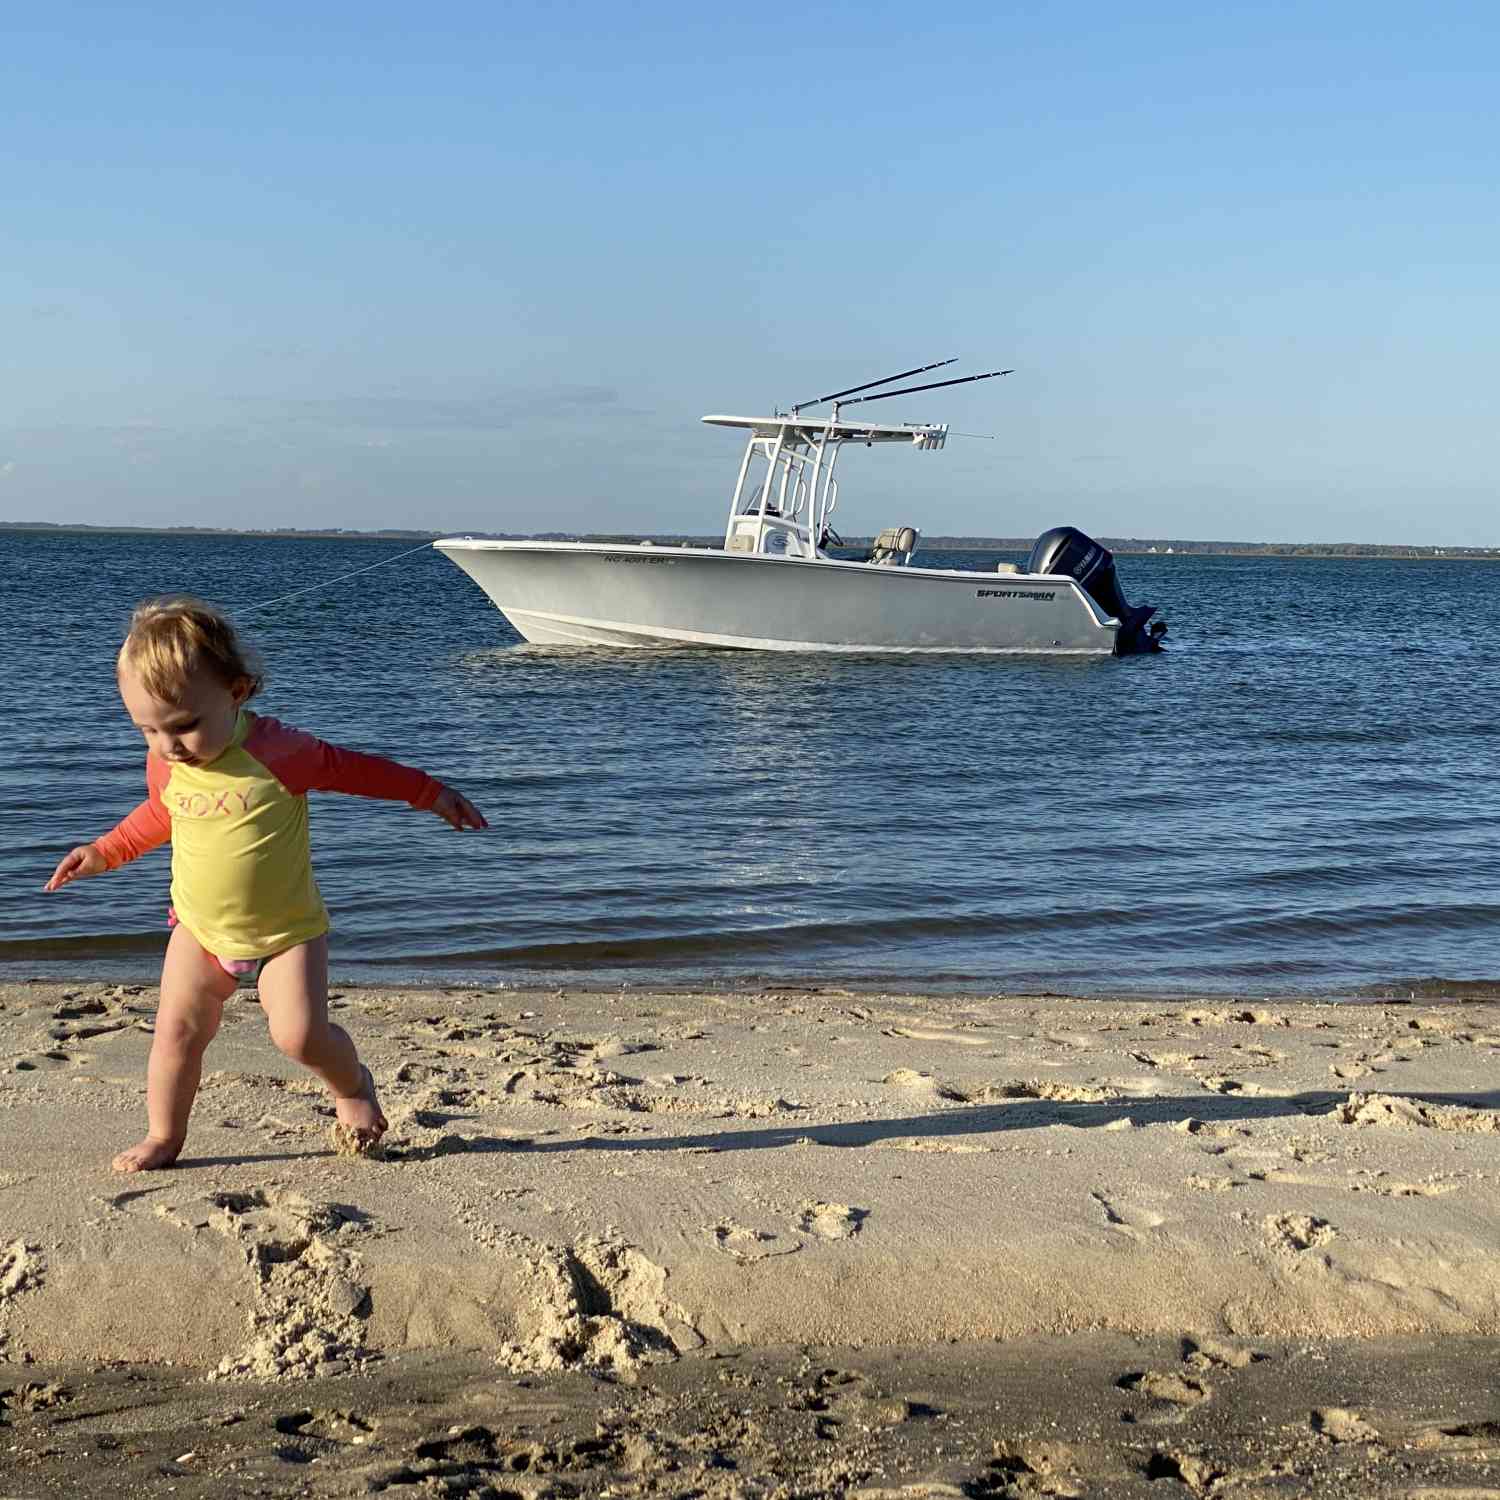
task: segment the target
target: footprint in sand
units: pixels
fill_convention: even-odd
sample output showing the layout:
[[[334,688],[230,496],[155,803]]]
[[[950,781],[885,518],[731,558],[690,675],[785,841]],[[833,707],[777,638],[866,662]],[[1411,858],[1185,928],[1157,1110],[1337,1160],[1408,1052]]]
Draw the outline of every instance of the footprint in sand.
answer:
[[[82,1041],[124,1030],[131,1029],[133,1023],[127,1020],[108,1022],[81,1022],[56,1024],[48,1028],[48,1037],[55,1042]]]
[[[1062,1497],[1081,1497],[1087,1492],[1079,1479],[1077,1461],[1071,1449],[1060,1443],[1031,1440],[1000,1439],[995,1444],[995,1454],[988,1466],[990,1474],[976,1486],[966,1486],[962,1492],[966,1495],[997,1492],[1002,1495],[1046,1495]]]
[[[1264,1046],[1235,1043],[1230,1049],[1240,1055],[1240,1060],[1250,1067],[1270,1067],[1287,1062],[1287,1053]]]
[[[1332,1118],[1338,1124],[1361,1126],[1373,1125],[1402,1128],[1426,1128],[1463,1133],[1500,1134],[1500,1111],[1467,1109],[1455,1106],[1436,1105],[1403,1096],[1351,1093],[1346,1101],[1333,1111]]]
[[[370,1310],[369,1293],[349,1241],[372,1227],[364,1214],[343,1205],[314,1202],[292,1191],[269,1188],[215,1192],[176,1203],[156,1205],[156,1213],[188,1230],[215,1229],[237,1245],[249,1275],[254,1299],[247,1318],[249,1341],[243,1352],[223,1359],[210,1378],[282,1379],[345,1373],[373,1356],[366,1346],[365,1320]]]
[[[1322,1190],[1337,1189],[1347,1185],[1342,1179],[1324,1174],[1302,1172],[1274,1166],[1246,1168],[1246,1176],[1253,1181],[1273,1184],[1316,1188]],[[1255,1155],[1246,1152],[1247,1159],[1257,1159]],[[1265,1160],[1264,1154],[1259,1154],[1258,1159]]]
[[[925,1403],[892,1396],[873,1385],[860,1373],[835,1367],[822,1369],[809,1384],[800,1386],[790,1394],[787,1404],[788,1411],[809,1413],[814,1415],[813,1432],[821,1440],[836,1440],[847,1425],[860,1431],[893,1427],[915,1420],[940,1415],[939,1409]],[[929,1490],[933,1495],[947,1491]]]
[[[1165,1221],[1164,1216],[1152,1210],[1110,1199],[1098,1191],[1092,1191],[1090,1197],[1103,1211],[1108,1227],[1137,1238],[1140,1232],[1153,1230],[1160,1227]]]
[[[100,997],[80,997],[76,991],[64,996],[62,1002],[55,1007],[52,1013],[55,1020],[69,1020],[100,1016],[109,1013],[111,1007]]]
[[[869,1210],[853,1207],[843,1204],[818,1201],[807,1201],[802,1204],[796,1227],[802,1232],[826,1240],[846,1240],[859,1233],[864,1220],[869,1216]]]
[[[1196,1010],[1183,1013],[1181,1019],[1190,1024],[1199,1026],[1236,1024],[1263,1025],[1286,1028],[1290,1026],[1290,1020],[1280,1013],[1245,1009],[1236,1011],[1228,1010]]]
[[[1381,1196],[1395,1198],[1436,1197],[1443,1196],[1458,1190],[1460,1183],[1445,1177],[1418,1183],[1402,1182],[1388,1182],[1377,1180],[1349,1183],[1349,1190],[1355,1192],[1368,1192]]]
[[[20,1293],[41,1284],[45,1265],[38,1247],[18,1239],[0,1249],[0,1306]]]
[[[942,1042],[966,1046],[988,1046],[991,1039],[984,1036],[954,1031],[895,1026],[882,1030],[882,1035],[890,1037],[923,1041]]]
[[[785,1240],[772,1231],[752,1228],[730,1219],[708,1228],[716,1249],[738,1261],[749,1262],[796,1253],[802,1249],[801,1242]]]
[[[0,1392],[0,1412],[31,1413],[52,1409],[67,1404],[75,1399],[75,1393],[60,1381],[28,1381],[5,1392]]]
[[[363,1418],[354,1412],[322,1409],[305,1409],[278,1416],[273,1423],[277,1432],[287,1436],[313,1438],[329,1443],[363,1443],[376,1429],[376,1424]]]
[[[1064,1084],[1038,1080],[1016,1080],[986,1086],[965,1096],[968,1100],[988,1103],[1012,1100],[1031,1100],[1073,1103],[1094,1103],[1120,1098],[1121,1090],[1112,1087],[1081,1084]]]
[[[908,1068],[900,1068],[886,1075],[881,1081],[885,1084],[903,1088],[934,1102],[940,1101],[967,1102],[969,1097],[953,1086],[939,1081],[932,1074]]]
[[[1257,1086],[1225,1075],[1216,1075],[1203,1076],[1198,1079],[1200,1086],[1217,1094],[1233,1096],[1256,1096],[1266,1092]]]
[[[1491,1420],[1447,1425],[1434,1425],[1423,1429],[1410,1438],[1411,1446],[1417,1450],[1483,1455],[1487,1458],[1500,1457],[1500,1421]]]
[[[1117,1388],[1147,1398],[1151,1405],[1142,1410],[1127,1410],[1121,1419],[1131,1423],[1174,1423],[1183,1420],[1192,1409],[1208,1401],[1212,1394],[1212,1387],[1200,1379],[1175,1372],[1146,1370],[1127,1373],[1116,1381]]]
[[[614,1034],[595,1039],[578,1039],[566,1045],[572,1050],[576,1050],[580,1058],[589,1062],[660,1050],[659,1044],[655,1040],[627,1038]]]
[[[1310,1415],[1310,1424],[1315,1432],[1334,1443],[1355,1442],[1379,1442],[1379,1432],[1356,1411],[1337,1407],[1314,1409]]]
[[[686,1309],[666,1298],[667,1269],[649,1260],[638,1248],[614,1238],[589,1236],[567,1245],[550,1245],[507,1231],[496,1241],[520,1261],[533,1284],[522,1319],[524,1338],[501,1346],[497,1362],[517,1375],[581,1368],[609,1378],[625,1378],[644,1365],[673,1359],[705,1343]]]
[[[1119,1378],[1116,1383],[1119,1388],[1131,1391],[1138,1391],[1153,1398],[1185,1406],[1198,1405],[1210,1398],[1211,1388],[1195,1378],[1168,1371],[1142,1371],[1130,1373]]]
[[[1242,1369],[1253,1363],[1267,1360],[1270,1356],[1253,1348],[1247,1348],[1207,1336],[1184,1336],[1182,1343],[1183,1363],[1195,1369]]]
[[[1219,1494],[1231,1476],[1229,1469],[1202,1456],[1164,1450],[1152,1454],[1140,1470],[1148,1481],[1167,1479],[1178,1480],[1194,1496]]]
[[[1177,1072],[1187,1072],[1195,1070],[1193,1065],[1208,1060],[1205,1054],[1185,1052],[1157,1052],[1134,1051],[1129,1054],[1132,1059],[1148,1067]]]
[[[91,1061],[88,1055],[80,1053],[70,1053],[61,1049],[52,1049],[47,1051],[24,1054],[13,1059],[9,1064],[11,1071],[26,1072],[45,1070],[52,1070],[69,1066],[79,1066]]]
[[[1226,1124],[1205,1122],[1196,1118],[1190,1117],[1173,1123],[1168,1127],[1176,1132],[1204,1139],[1213,1140],[1247,1136],[1251,1133],[1244,1128]]]
[[[1331,1243],[1338,1231],[1328,1222],[1312,1215],[1289,1213],[1266,1216],[1262,1223],[1262,1233],[1270,1248],[1298,1253]]]
[[[1194,1173],[1184,1179],[1185,1185],[1198,1191],[1222,1192],[1247,1185],[1248,1179],[1236,1178],[1232,1176],[1211,1176]]]

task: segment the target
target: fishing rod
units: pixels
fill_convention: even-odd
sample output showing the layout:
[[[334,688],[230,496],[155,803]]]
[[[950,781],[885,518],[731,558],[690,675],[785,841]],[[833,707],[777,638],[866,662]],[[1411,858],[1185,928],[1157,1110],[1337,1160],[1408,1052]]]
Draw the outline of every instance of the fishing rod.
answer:
[[[858,396],[852,401],[839,403],[845,405],[898,396],[1003,376],[1014,373],[1013,369],[1002,370],[904,388],[894,391],[889,391],[867,396]]]
[[[859,385],[809,401],[793,405],[791,409],[793,415],[797,415],[802,407],[826,403],[848,395],[948,365],[956,361],[957,357],[948,359],[912,369]]]

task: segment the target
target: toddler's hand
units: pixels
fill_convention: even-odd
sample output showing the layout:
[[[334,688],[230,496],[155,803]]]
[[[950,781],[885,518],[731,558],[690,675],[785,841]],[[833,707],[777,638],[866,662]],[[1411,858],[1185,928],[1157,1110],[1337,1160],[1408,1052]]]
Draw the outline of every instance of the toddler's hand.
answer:
[[[62,859],[43,889],[47,892],[54,891],[76,879],[92,877],[105,872],[108,867],[102,855],[92,844],[74,848]]]
[[[444,786],[430,810],[456,830],[470,828],[478,830],[487,828],[488,824],[480,812],[463,796],[451,787]]]

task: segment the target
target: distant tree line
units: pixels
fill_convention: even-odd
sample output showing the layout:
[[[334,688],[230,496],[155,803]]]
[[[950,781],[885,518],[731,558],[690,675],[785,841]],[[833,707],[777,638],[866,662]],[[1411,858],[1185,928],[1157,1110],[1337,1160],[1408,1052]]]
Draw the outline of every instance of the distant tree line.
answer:
[[[42,521],[0,522],[0,531],[91,532],[254,536],[362,540],[401,539],[419,540],[458,534],[501,540],[577,541],[611,544],[634,544],[647,540],[662,546],[721,547],[722,535],[552,532],[538,533],[474,531],[459,527],[444,531],[391,528],[371,531],[348,528],[271,528],[241,529],[194,526],[150,527],[58,523]],[[1175,538],[1162,539],[1103,537],[1098,539],[1112,551],[1127,554],[1336,557],[1447,558],[1500,559],[1500,547],[1415,545],[1348,542],[1308,543],[1210,541]],[[1032,549],[1033,537],[927,536],[922,538],[921,551],[993,551],[1026,554]],[[870,547],[874,537],[850,536],[842,550],[849,551]]]

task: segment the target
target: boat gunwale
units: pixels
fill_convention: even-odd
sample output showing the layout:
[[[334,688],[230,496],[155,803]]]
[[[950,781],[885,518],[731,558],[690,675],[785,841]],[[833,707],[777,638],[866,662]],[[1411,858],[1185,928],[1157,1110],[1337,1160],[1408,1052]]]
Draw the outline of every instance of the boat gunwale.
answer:
[[[865,576],[918,577],[969,582],[987,579],[1005,579],[1006,583],[1065,584],[1081,597],[1088,597],[1072,576],[1064,574],[1038,574],[883,565],[862,561],[827,557],[809,558],[730,552],[723,549],[650,544],[559,542],[452,537],[434,540],[431,545],[439,551],[455,550],[468,551],[492,550],[533,551],[593,555],[628,553],[668,560],[685,557],[744,564],[828,567]]]

